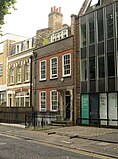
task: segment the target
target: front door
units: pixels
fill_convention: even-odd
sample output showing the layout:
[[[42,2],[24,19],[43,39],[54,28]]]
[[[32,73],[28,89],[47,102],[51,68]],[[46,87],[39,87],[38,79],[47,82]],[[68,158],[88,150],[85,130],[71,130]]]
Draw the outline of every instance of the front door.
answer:
[[[66,119],[70,119],[70,95],[66,95]]]

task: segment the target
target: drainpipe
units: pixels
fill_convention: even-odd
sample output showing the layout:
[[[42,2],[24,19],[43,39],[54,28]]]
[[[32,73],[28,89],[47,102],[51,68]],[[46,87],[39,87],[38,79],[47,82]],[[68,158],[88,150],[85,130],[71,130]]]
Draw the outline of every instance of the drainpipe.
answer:
[[[37,58],[36,60],[37,56],[37,53],[35,52],[33,52],[34,60],[34,111],[37,111],[36,104],[36,62]]]
[[[33,111],[32,100],[32,56],[30,56],[30,107],[32,107],[32,111]]]

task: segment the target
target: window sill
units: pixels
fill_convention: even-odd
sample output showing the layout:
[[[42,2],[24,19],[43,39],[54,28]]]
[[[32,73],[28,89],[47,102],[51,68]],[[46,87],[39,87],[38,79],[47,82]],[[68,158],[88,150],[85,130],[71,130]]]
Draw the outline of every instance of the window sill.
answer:
[[[30,80],[26,80],[24,81],[25,83],[30,82]]]
[[[21,80],[20,82],[17,82],[17,84],[21,84]]]
[[[67,75],[63,75],[62,77],[64,78],[69,77],[71,77],[71,74]]]

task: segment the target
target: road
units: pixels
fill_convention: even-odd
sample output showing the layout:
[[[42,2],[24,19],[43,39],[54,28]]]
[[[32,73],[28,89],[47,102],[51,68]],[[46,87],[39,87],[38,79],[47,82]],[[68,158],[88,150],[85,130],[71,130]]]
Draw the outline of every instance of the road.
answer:
[[[71,138],[71,139],[67,136],[58,135],[54,133],[55,134],[49,134],[46,132],[42,131],[38,131],[30,129],[19,128],[8,126],[6,126],[0,125],[0,159],[89,159],[93,158],[98,159],[98,158],[103,159],[107,159],[118,158],[118,144],[109,143],[105,142],[101,142],[97,141],[84,139],[80,138]],[[66,127],[65,130],[67,129]]]
[[[38,142],[30,140],[28,140],[21,138],[2,134],[1,136],[0,134],[0,159],[91,159],[95,158],[97,159],[97,156],[93,154],[87,153],[84,152],[84,153],[77,151],[69,151],[65,148],[61,148],[57,146],[54,146],[46,144],[41,144]]]

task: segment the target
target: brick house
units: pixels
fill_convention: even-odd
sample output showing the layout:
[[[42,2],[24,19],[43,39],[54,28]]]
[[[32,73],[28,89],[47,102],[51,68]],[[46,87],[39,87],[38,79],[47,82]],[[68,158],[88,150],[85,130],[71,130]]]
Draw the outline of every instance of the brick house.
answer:
[[[25,39],[25,40],[13,43],[12,42],[10,54],[8,57],[7,62],[8,69],[7,78],[7,106],[14,107],[32,107],[32,101],[30,101],[32,92],[32,80],[31,82],[32,76],[32,59],[33,49],[35,46],[35,37],[27,39]]]
[[[67,120],[72,122],[74,118],[73,113],[74,108],[73,107],[73,92],[74,88],[73,77],[73,36],[70,36],[66,38],[49,44],[34,50],[34,61],[33,59],[34,65],[34,95],[33,97],[35,110],[39,112],[39,124],[41,124],[41,120],[42,114],[45,115],[45,123],[46,123],[50,124],[51,120],[56,120],[57,116],[60,121]]]
[[[6,83],[7,67],[7,58],[9,55],[11,44],[12,43],[16,41],[22,40],[26,38],[27,37],[24,37],[12,34],[7,33],[7,34],[4,35],[0,37],[0,106],[6,106],[6,87],[7,87]]]

